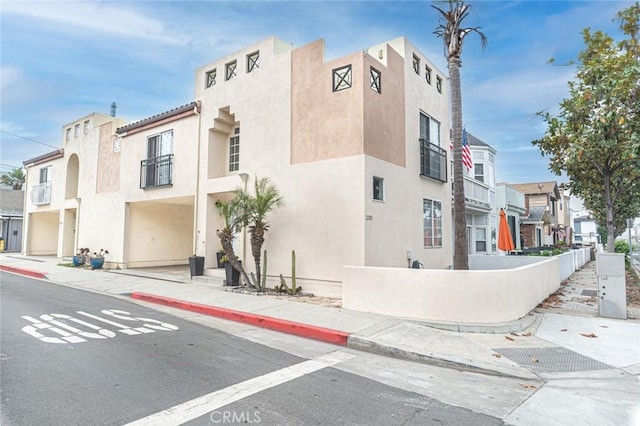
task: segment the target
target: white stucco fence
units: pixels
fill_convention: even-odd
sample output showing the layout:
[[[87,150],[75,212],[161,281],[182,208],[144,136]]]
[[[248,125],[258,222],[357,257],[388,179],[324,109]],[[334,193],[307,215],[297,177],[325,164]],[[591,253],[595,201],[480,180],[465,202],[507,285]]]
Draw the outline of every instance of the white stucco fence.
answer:
[[[589,260],[588,248],[571,251],[562,255],[550,257],[508,256],[478,256],[486,259],[475,259],[478,269],[465,271],[367,267],[346,266],[342,289],[342,308],[429,321],[475,324],[487,324],[511,321],[524,317],[542,301],[560,287],[560,283]],[[482,262],[493,265],[493,269],[481,269]]]

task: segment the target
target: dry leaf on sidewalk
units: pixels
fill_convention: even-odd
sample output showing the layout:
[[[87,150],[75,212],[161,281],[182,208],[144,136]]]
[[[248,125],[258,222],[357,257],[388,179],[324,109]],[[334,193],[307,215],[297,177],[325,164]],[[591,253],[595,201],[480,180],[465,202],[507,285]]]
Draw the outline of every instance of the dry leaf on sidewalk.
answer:
[[[531,358],[531,361],[535,363],[536,363],[540,361],[536,358]]]
[[[604,325],[600,325],[601,328],[608,328],[608,326]]]
[[[501,354],[497,353],[494,353],[491,355],[497,358],[501,358]]]
[[[520,335],[514,332],[511,332],[510,335],[514,336],[518,336]]]
[[[568,329],[562,329],[559,331],[564,332],[568,331],[566,330]]]
[[[581,333],[582,336],[589,338],[598,338],[596,337],[598,336],[593,333],[585,334],[586,333]]]
[[[512,341],[514,341],[514,339],[508,336],[505,336],[506,339]]]
[[[537,387],[533,385],[527,384],[519,384],[522,386],[527,389],[537,389]]]
[[[530,337],[532,334],[531,332],[527,332],[527,333],[522,334],[522,336],[526,337]]]

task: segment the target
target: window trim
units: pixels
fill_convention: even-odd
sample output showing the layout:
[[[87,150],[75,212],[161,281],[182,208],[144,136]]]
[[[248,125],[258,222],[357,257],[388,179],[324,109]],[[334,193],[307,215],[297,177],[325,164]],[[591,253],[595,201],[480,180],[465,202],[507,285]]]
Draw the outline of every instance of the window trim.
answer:
[[[228,81],[237,78],[237,60],[233,60],[225,64],[225,81]]]
[[[380,94],[381,94],[381,72],[372,66],[370,68],[370,88],[374,91]]]
[[[425,78],[426,82],[430,85],[432,84],[432,68],[427,64],[425,64]]]
[[[352,78],[352,66],[353,65],[349,64],[344,66],[332,69],[332,82],[333,92],[344,90],[351,88],[353,83]]]
[[[425,249],[434,248],[442,248],[444,239],[443,234],[443,228],[442,223],[443,219],[442,202],[437,200],[427,198],[423,198],[422,208],[423,226],[423,246]],[[431,217],[428,219],[431,226],[431,234],[427,237],[426,231],[427,219],[426,217],[425,206],[428,201],[430,204]],[[440,216],[437,217],[435,205],[439,205]],[[429,237],[431,243],[429,246],[426,242]],[[437,241],[440,244],[436,244]]]
[[[443,81],[441,77],[440,76],[436,76],[436,88],[439,93],[442,93],[442,83]]]
[[[385,189],[384,180],[386,179],[374,175],[372,179],[372,184],[373,184],[372,188],[373,190],[372,197],[373,201],[382,202],[386,201],[385,200]],[[379,182],[379,188],[378,192],[379,194],[379,198],[376,197],[376,182]]]
[[[86,120],[85,122],[84,120],[84,134],[88,134],[89,132],[90,124],[90,120]]]
[[[217,82],[216,80],[217,78],[217,68],[213,68],[205,73],[205,88],[209,88],[215,86]]]
[[[227,166],[229,172],[234,172],[239,170],[240,150],[240,127],[235,127],[233,133],[229,138],[228,149],[228,168]],[[232,148],[236,149],[232,152]]]
[[[254,71],[259,69],[259,67],[260,51],[258,50],[252,53],[251,53],[246,56],[247,60],[247,73],[250,73]]]
[[[415,73],[419,75],[420,73],[420,64],[421,62],[420,57],[413,53],[413,69]]]

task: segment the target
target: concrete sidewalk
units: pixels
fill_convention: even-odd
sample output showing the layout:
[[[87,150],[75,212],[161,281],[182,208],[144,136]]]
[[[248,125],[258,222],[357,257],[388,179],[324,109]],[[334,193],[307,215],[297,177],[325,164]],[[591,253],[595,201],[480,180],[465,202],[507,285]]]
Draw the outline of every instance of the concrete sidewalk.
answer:
[[[346,346],[350,348],[462,370],[523,379],[542,380],[558,374],[588,375],[596,371],[619,369],[631,375],[640,375],[640,321],[603,319],[597,316],[597,302],[592,294],[597,289],[594,261],[577,271],[562,288],[564,295],[558,295],[552,303],[513,323],[488,325],[428,324],[406,318],[397,318],[296,301],[285,297],[258,296],[229,291],[218,277],[189,277],[188,267],[133,269],[120,271],[96,270],[60,266],[62,259],[51,257],[27,257],[16,254],[1,254],[0,270],[27,275],[86,290],[175,307]]]

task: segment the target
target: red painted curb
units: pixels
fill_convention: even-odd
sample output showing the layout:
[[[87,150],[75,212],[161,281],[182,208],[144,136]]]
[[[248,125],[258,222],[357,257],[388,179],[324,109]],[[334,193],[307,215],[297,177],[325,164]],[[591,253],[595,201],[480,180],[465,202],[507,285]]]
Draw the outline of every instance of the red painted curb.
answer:
[[[0,270],[28,276],[36,278],[45,279],[47,278],[45,274],[41,272],[27,269],[14,267],[5,265],[0,265]]]
[[[349,333],[341,331],[265,316],[191,302],[143,293],[135,292],[131,294],[131,298],[200,313],[225,319],[250,324],[264,328],[308,338],[343,346],[346,346]]]

